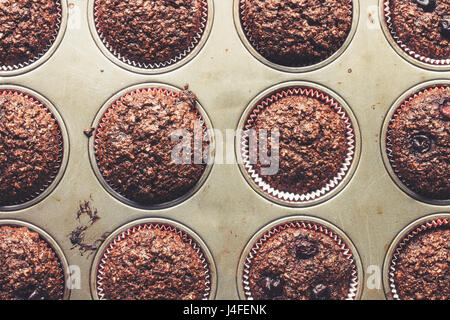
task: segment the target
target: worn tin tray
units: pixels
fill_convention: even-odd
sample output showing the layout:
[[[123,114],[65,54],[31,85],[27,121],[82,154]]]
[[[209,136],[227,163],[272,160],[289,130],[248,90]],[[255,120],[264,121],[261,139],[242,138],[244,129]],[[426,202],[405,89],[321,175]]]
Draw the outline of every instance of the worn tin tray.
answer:
[[[135,220],[149,218],[173,220],[193,230],[209,249],[215,263],[217,281],[214,285],[215,299],[239,299],[240,273],[240,261],[249,241],[260,229],[265,228],[274,221],[292,216],[309,216],[327,221],[341,230],[353,242],[361,259],[360,290],[358,294],[363,299],[385,299],[382,280],[382,265],[391,242],[406,226],[427,215],[450,211],[450,206],[427,203],[413,198],[396,185],[383,163],[381,134],[384,120],[394,102],[411,88],[428,81],[450,79],[449,69],[430,69],[409,62],[394,50],[383,32],[379,18],[382,13],[379,0],[359,0],[359,16],[354,36],[344,51],[320,68],[294,70],[276,69],[254,57],[241,40],[242,33],[234,20],[236,5],[232,0],[214,0],[214,17],[208,22],[213,24],[207,41],[195,57],[179,68],[171,68],[158,74],[144,74],[123,68],[101,52],[89,26],[90,5],[87,0],[69,0],[67,26],[61,42],[48,60],[25,73],[1,76],[0,85],[15,85],[29,88],[49,100],[59,112],[67,128],[70,148],[68,163],[63,177],[52,193],[36,205],[17,211],[0,211],[0,220],[12,219],[32,224],[48,233],[62,251],[71,267],[73,287],[69,299],[91,299],[91,270],[95,255],[73,249],[69,234],[84,222],[76,218],[80,204],[87,200],[101,218],[86,230],[86,241],[94,241]],[[213,165],[210,175],[198,191],[189,199],[170,208],[155,210],[140,209],[126,204],[112,196],[102,185],[91,166],[89,151],[89,140],[82,132],[90,127],[102,106],[113,96],[124,89],[142,83],[161,83],[179,88],[188,83],[191,90],[197,94],[199,102],[220,134],[216,136],[216,154],[222,161]],[[355,170],[345,187],[327,201],[302,207],[291,207],[270,201],[258,194],[246,180],[236,164],[234,132],[246,108],[252,100],[267,89],[292,80],[318,84],[338,94],[352,111],[359,127],[361,143],[361,153]]]

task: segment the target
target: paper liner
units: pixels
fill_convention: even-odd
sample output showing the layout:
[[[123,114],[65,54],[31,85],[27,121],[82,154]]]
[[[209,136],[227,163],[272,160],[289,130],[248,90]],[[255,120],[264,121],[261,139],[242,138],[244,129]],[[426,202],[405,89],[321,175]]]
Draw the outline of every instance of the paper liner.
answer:
[[[40,107],[46,111],[47,111],[53,120],[53,125],[55,125],[58,131],[58,136],[60,141],[59,146],[60,146],[59,153],[57,161],[58,165],[51,174],[47,183],[43,185],[41,189],[28,197],[20,201],[13,202],[6,205],[0,205],[0,207],[6,207],[24,204],[34,199],[47,190],[50,186],[55,180],[60,172],[62,164],[64,153],[64,141],[61,130],[61,126],[55,117],[52,111],[46,106],[36,98],[29,94],[20,91],[14,90],[4,89],[0,89],[0,96],[7,96],[11,95],[20,96],[24,97],[35,105]]]
[[[421,62],[426,63],[431,65],[444,66],[450,65],[450,58],[446,59],[435,59],[424,56],[419,54],[407,47],[407,45],[402,42],[395,31],[392,21],[390,6],[390,0],[386,0],[384,3],[383,14],[384,12],[385,22],[391,36],[395,43],[407,54],[413,58]]]
[[[242,29],[244,34],[254,49],[265,59],[269,61],[261,52],[262,52],[261,48],[258,46],[255,40],[252,36],[249,30],[249,27],[246,20],[246,11],[247,7],[246,4],[246,0],[239,0],[240,2],[240,6],[239,15]],[[335,52],[334,52],[327,57],[319,61],[313,63],[309,63],[302,65],[295,66],[292,68],[298,68],[305,67],[316,64],[320,63],[330,58]],[[354,9],[353,6],[353,0],[348,0],[348,3],[353,12]],[[348,31],[347,37],[351,34],[351,30]],[[339,49],[335,51],[337,52]]]
[[[61,1],[56,1],[57,11],[58,11],[57,18],[57,26],[55,29],[55,34],[51,37],[50,41],[44,50],[39,54],[35,57],[25,62],[20,63],[16,65],[0,65],[0,72],[5,71],[12,71],[21,69],[26,67],[36,62],[44,56],[52,47],[55,43],[61,28],[62,22],[62,6]]]
[[[433,85],[426,88],[422,89],[411,95],[407,99],[402,102],[400,106],[397,107],[388,124],[387,128],[386,139],[386,154],[390,164],[394,173],[398,178],[404,186],[405,185],[412,193],[411,185],[406,181],[403,178],[399,173],[397,166],[393,158],[392,149],[392,141],[390,137],[392,132],[392,125],[403,109],[408,107],[408,103],[424,93],[437,88],[449,88],[449,86],[445,84],[441,85]],[[415,192],[413,193],[422,196]]]
[[[406,245],[420,233],[429,230],[435,229],[442,226],[446,225],[450,225],[450,219],[442,217],[443,218],[437,218],[423,223],[417,227],[407,233],[400,241],[396,246],[391,258],[389,266],[389,274],[388,278],[389,286],[390,291],[394,300],[401,300],[396,288],[395,279],[395,274],[397,261],[401,252]]]
[[[98,137],[98,133],[103,130],[103,123],[105,122],[105,118],[109,117],[112,112],[123,99],[130,95],[134,95],[138,93],[152,93],[154,94],[161,93],[170,97],[179,98],[179,93],[165,88],[161,88],[151,87],[152,88],[136,89],[131,91],[123,95],[113,102],[104,113],[101,118],[98,124],[95,132],[94,141],[94,154],[96,162],[97,167],[104,180],[112,189],[115,192],[122,197],[128,199],[129,201],[136,202],[130,199],[125,195],[121,192],[119,186],[117,186],[108,179],[106,179],[99,165],[100,161],[97,154],[99,140]],[[204,152],[208,153],[210,149],[210,143],[211,141],[206,124],[199,110],[195,106],[194,110],[203,129],[203,134],[207,136],[208,146],[204,150]],[[205,173],[206,169],[204,169],[202,175]],[[162,203],[158,203],[154,205],[164,204]]]
[[[346,300],[355,300],[357,296],[359,288],[358,284],[359,280],[359,277],[354,255],[349,247],[341,237],[334,231],[329,228],[317,223],[309,221],[294,221],[278,225],[266,232],[254,243],[245,260],[243,272],[243,286],[245,297],[249,300],[253,300],[250,285],[249,277],[250,271],[254,257],[257,256],[260,249],[266,241],[267,242],[274,235],[290,228],[311,230],[325,234],[333,240],[340,249],[342,253],[352,264],[352,278],[348,295]]]
[[[190,235],[174,226],[168,224],[158,223],[143,223],[132,227],[122,232],[113,239],[107,246],[101,257],[96,270],[96,278],[97,294],[100,300],[106,300],[102,282],[103,278],[103,269],[109,254],[116,244],[126,239],[126,238],[143,229],[158,229],[162,231],[178,234],[184,242],[192,247],[197,253],[201,259],[206,273],[205,281],[206,287],[203,300],[208,300],[211,294],[211,278],[210,263],[205,254],[200,246]]]
[[[208,16],[208,4],[207,0],[202,0],[202,16],[200,24],[200,28],[194,37],[189,47],[177,56],[175,57],[171,57],[168,61],[152,63],[144,63],[136,61],[132,61],[124,57],[119,51],[114,49],[106,40],[102,32],[102,28],[98,20],[98,15],[99,15],[97,7],[98,0],[94,0],[94,7],[93,11],[95,28],[98,35],[101,41],[108,51],[114,55],[118,59],[122,62],[131,66],[143,69],[159,69],[167,67],[172,65],[182,60],[192,52],[200,42],[205,32],[207,26]]]
[[[282,89],[265,98],[256,105],[250,113],[244,125],[241,141],[241,157],[243,161],[243,165],[249,176],[258,187],[267,194],[282,201],[302,203],[318,199],[335,189],[346,176],[354,160],[356,144],[355,139],[355,131],[353,125],[344,108],[334,99],[325,93],[316,89],[303,87],[294,87]],[[348,150],[347,155],[341,168],[336,177],[332,178],[323,188],[304,194],[297,194],[276,189],[267,184],[258,174],[250,163],[249,144],[249,131],[252,127],[254,122],[257,118],[258,114],[273,103],[283,98],[294,95],[315,98],[322,102],[327,104],[335,110],[339,114],[346,124],[347,130],[347,140]]]
[[[39,235],[40,243],[44,244],[50,249],[51,249],[55,256],[62,274],[63,292],[62,299],[58,299],[63,301],[66,295],[65,292],[67,286],[66,281],[66,273],[64,269],[65,269],[62,263],[60,255],[57,252],[51,243],[37,230],[32,229],[25,225],[10,223],[2,224],[0,219],[0,227],[5,226],[13,228],[25,228],[29,231],[33,233],[35,233]]]

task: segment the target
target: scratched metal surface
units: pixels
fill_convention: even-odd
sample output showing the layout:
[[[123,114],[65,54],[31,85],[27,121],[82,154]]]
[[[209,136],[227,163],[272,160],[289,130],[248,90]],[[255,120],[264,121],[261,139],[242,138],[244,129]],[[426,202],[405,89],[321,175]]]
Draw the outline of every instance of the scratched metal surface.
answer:
[[[336,225],[350,237],[359,251],[364,269],[374,266],[381,268],[390,243],[403,228],[414,220],[429,214],[450,211],[450,206],[438,206],[419,202],[405,193],[394,184],[384,167],[380,149],[380,134],[384,118],[392,104],[403,92],[424,81],[450,78],[450,72],[425,70],[408,63],[393,50],[387,41],[378,22],[378,0],[361,0],[359,24],[353,40],[345,52],[332,63],[317,70],[304,73],[290,73],[278,71],[261,63],[248,52],[240,40],[233,21],[233,4],[231,0],[215,0],[214,25],[206,45],[194,59],[179,69],[159,75],[141,75],[118,67],[102,54],[90,34],[87,16],[87,0],[70,0],[67,30],[60,46],[49,60],[35,70],[22,75],[0,78],[0,84],[13,84],[32,88],[54,103],[66,123],[70,141],[70,156],[66,172],[61,182],[50,196],[33,207],[19,211],[0,213],[0,219],[16,219],[35,224],[50,234],[63,250],[69,264],[79,266],[81,270],[81,289],[72,290],[70,299],[90,299],[90,269],[94,256],[81,256],[77,250],[72,250],[68,235],[79,223],[75,220],[79,202],[91,199],[101,218],[88,232],[88,238],[94,239],[133,220],[152,217],[173,219],[194,230],[206,243],[214,257],[217,269],[217,299],[238,299],[236,275],[240,255],[249,240],[258,230],[274,220],[293,215],[308,215],[324,219]],[[327,202],[308,208],[291,208],[277,205],[261,197],[248,185],[236,164],[215,165],[206,183],[192,198],[172,208],[154,211],[140,210],[121,203],[105,191],[95,176],[89,161],[88,140],[82,132],[91,125],[100,107],[115,93],[129,86],[146,82],[161,82],[182,88],[187,82],[212,120],[213,127],[225,133],[225,129],[235,129],[246,106],[256,95],[268,88],[286,81],[312,81],[329,88],[345,99],[357,118],[362,136],[362,152],[359,165],[352,179],[344,190]],[[362,299],[385,299],[381,283],[378,288],[363,286]],[[234,141],[230,139],[227,151],[232,155],[234,151]]]

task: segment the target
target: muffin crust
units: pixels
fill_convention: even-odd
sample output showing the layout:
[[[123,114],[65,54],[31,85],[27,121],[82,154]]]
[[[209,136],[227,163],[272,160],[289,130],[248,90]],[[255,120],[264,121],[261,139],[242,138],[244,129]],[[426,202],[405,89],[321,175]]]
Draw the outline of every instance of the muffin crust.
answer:
[[[352,25],[352,0],[274,0],[270,1],[262,0],[240,0],[245,4],[245,8],[241,14],[241,19],[248,38],[252,39],[253,45],[262,56],[274,63],[291,67],[300,67],[321,62],[329,57],[341,48],[348,36]]]
[[[156,0],[152,1],[138,0],[96,0],[95,5],[97,30],[110,51],[115,52],[126,60],[144,64],[155,64],[166,63],[183,55],[194,43],[196,39],[204,31],[202,27],[204,8],[204,0]]]
[[[265,167],[260,160],[254,167],[256,171],[266,183],[278,190],[298,194],[305,194],[321,189],[335,177],[343,166],[348,152],[347,135],[347,128],[344,120],[332,107],[315,98],[297,95],[285,97],[271,104],[257,115],[252,127],[258,135],[261,130],[267,130],[269,150],[272,150],[271,132],[275,129],[279,129],[279,171],[274,175],[261,175],[261,168]],[[252,147],[250,154],[257,154],[256,146]]]
[[[61,164],[63,143],[59,126],[48,110],[33,100],[18,93],[7,93],[0,91],[0,206],[6,206],[20,204],[30,200],[44,191],[56,176]]]
[[[57,256],[47,243],[42,240],[38,234],[24,227],[0,226],[0,261],[2,261],[0,268],[0,300],[62,300],[64,293],[64,274]]]
[[[106,300],[197,300],[204,299],[207,292],[207,271],[202,257],[192,245],[183,240],[179,234],[159,227],[140,229],[114,245],[107,255],[102,272],[102,287]]]
[[[142,90],[124,96],[116,102],[116,106],[106,112],[96,133],[96,153],[97,163],[103,176],[113,189],[125,197],[140,204],[149,205],[165,203],[176,199],[190,191],[200,179],[206,167],[205,162],[199,163],[195,159],[201,159],[207,153],[209,142],[203,138],[203,145],[195,144],[191,136],[191,148],[192,154],[186,163],[175,163],[172,158],[172,152],[180,142],[176,140],[172,141],[172,135],[181,129],[197,137],[202,136],[203,130],[200,116],[195,108],[196,98],[191,91],[181,91],[177,97],[166,94],[161,90]]]
[[[406,186],[416,193],[429,198],[443,200],[450,198],[450,119],[446,114],[450,100],[450,87],[445,86],[426,90],[407,102],[405,107],[399,111],[396,117],[392,120],[388,134],[388,148],[391,148],[390,159],[396,173]]]
[[[301,228],[287,228],[274,235],[264,242],[255,255],[251,263],[249,276],[250,288],[253,298],[257,300],[342,300],[348,298],[352,277],[353,267],[351,261],[345,257],[342,251],[330,237],[320,232]]]
[[[58,3],[59,0],[23,0],[19,1],[9,0],[0,1],[0,66],[13,66],[29,62],[44,53],[53,42],[59,28],[60,10]]]

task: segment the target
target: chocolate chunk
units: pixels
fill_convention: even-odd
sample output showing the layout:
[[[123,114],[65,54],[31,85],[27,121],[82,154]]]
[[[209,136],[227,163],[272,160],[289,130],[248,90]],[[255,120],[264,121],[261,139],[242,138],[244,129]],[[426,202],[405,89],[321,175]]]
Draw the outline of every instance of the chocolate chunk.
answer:
[[[414,135],[411,139],[411,143],[413,151],[423,154],[431,150],[432,144],[432,140],[427,135],[423,134],[417,134],[419,135]]]
[[[92,128],[85,129],[83,132],[89,139],[93,134],[95,130],[96,129],[92,127]]]
[[[46,300],[47,298],[47,296],[45,292],[39,287],[36,287],[30,295],[29,294],[28,300]]]
[[[312,291],[312,297],[310,297],[314,300],[326,300],[330,299],[330,289],[327,285],[321,284],[317,284]]]
[[[280,296],[283,292],[283,280],[278,277],[272,277],[268,276],[264,278],[261,281],[260,285],[267,297],[271,299],[275,299],[275,298]]]
[[[426,11],[434,11],[434,10],[436,6],[436,1],[434,0],[412,0]]]
[[[442,19],[439,23],[441,30],[442,33],[447,35],[450,34],[450,16],[446,16],[442,18]]]
[[[298,238],[295,243],[295,252],[297,259],[308,259],[314,256],[319,252],[318,247],[315,243],[311,241],[306,238]]]

